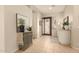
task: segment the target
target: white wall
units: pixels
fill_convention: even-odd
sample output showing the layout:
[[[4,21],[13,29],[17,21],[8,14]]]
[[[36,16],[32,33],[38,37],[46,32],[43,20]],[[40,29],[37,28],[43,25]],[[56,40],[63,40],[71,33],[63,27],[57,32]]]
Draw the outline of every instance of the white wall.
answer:
[[[5,52],[5,48],[4,35],[4,6],[0,6],[0,52]]]
[[[41,19],[41,13],[38,11],[34,11],[33,14],[33,20],[32,24],[33,32],[33,38],[39,38],[41,35],[41,25],[40,27],[39,22]]]
[[[33,17],[32,21],[33,19],[32,24],[32,29],[33,39],[37,38],[37,14],[34,10],[33,12]]]
[[[42,16],[40,12],[38,12],[37,15],[37,38],[41,37],[41,25],[39,23],[41,20],[41,16]]]
[[[30,27],[32,24],[32,10],[27,7],[28,6],[24,6],[18,5],[20,6],[17,5],[13,6],[9,5],[11,6],[4,6],[5,8],[5,18],[4,16],[5,20],[5,48],[6,52],[15,52],[16,51],[18,47],[17,48],[16,35],[17,37],[16,32],[16,13],[19,13],[23,15],[28,17],[30,21]]]

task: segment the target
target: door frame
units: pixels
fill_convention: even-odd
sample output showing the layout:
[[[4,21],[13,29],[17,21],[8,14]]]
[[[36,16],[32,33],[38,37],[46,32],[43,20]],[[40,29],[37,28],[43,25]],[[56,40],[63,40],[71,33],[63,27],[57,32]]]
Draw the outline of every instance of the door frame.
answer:
[[[52,35],[52,17],[43,17],[42,19],[44,20],[44,33],[43,33],[43,29],[42,29],[42,35]],[[45,19],[49,19],[50,20],[50,33],[48,34],[45,33]],[[43,27],[42,27],[43,28]]]

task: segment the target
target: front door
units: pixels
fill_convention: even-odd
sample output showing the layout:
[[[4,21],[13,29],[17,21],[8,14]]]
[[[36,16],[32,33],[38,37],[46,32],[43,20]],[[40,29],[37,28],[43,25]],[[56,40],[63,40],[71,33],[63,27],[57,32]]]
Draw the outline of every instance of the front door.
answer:
[[[52,26],[51,22],[52,24],[51,17],[45,17],[43,18],[42,19],[42,34],[45,35],[51,35],[52,31],[51,33],[52,27]]]

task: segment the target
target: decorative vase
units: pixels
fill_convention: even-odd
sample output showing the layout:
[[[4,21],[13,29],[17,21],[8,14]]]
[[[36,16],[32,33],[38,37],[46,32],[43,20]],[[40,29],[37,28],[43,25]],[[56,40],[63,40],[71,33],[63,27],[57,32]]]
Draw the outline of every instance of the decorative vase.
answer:
[[[60,43],[64,45],[70,45],[70,30],[65,31],[67,30],[58,30],[57,32],[59,44]]]
[[[65,30],[69,30],[69,26],[67,25],[64,26]]]

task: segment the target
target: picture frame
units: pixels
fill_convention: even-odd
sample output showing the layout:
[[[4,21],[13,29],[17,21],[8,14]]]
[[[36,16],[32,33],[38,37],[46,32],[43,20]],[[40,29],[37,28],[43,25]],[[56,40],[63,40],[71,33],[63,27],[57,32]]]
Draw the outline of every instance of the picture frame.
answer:
[[[27,19],[27,17],[18,13],[16,13],[16,32],[25,32],[25,22]],[[20,26],[23,25],[23,27],[24,27],[22,31],[20,30]]]

